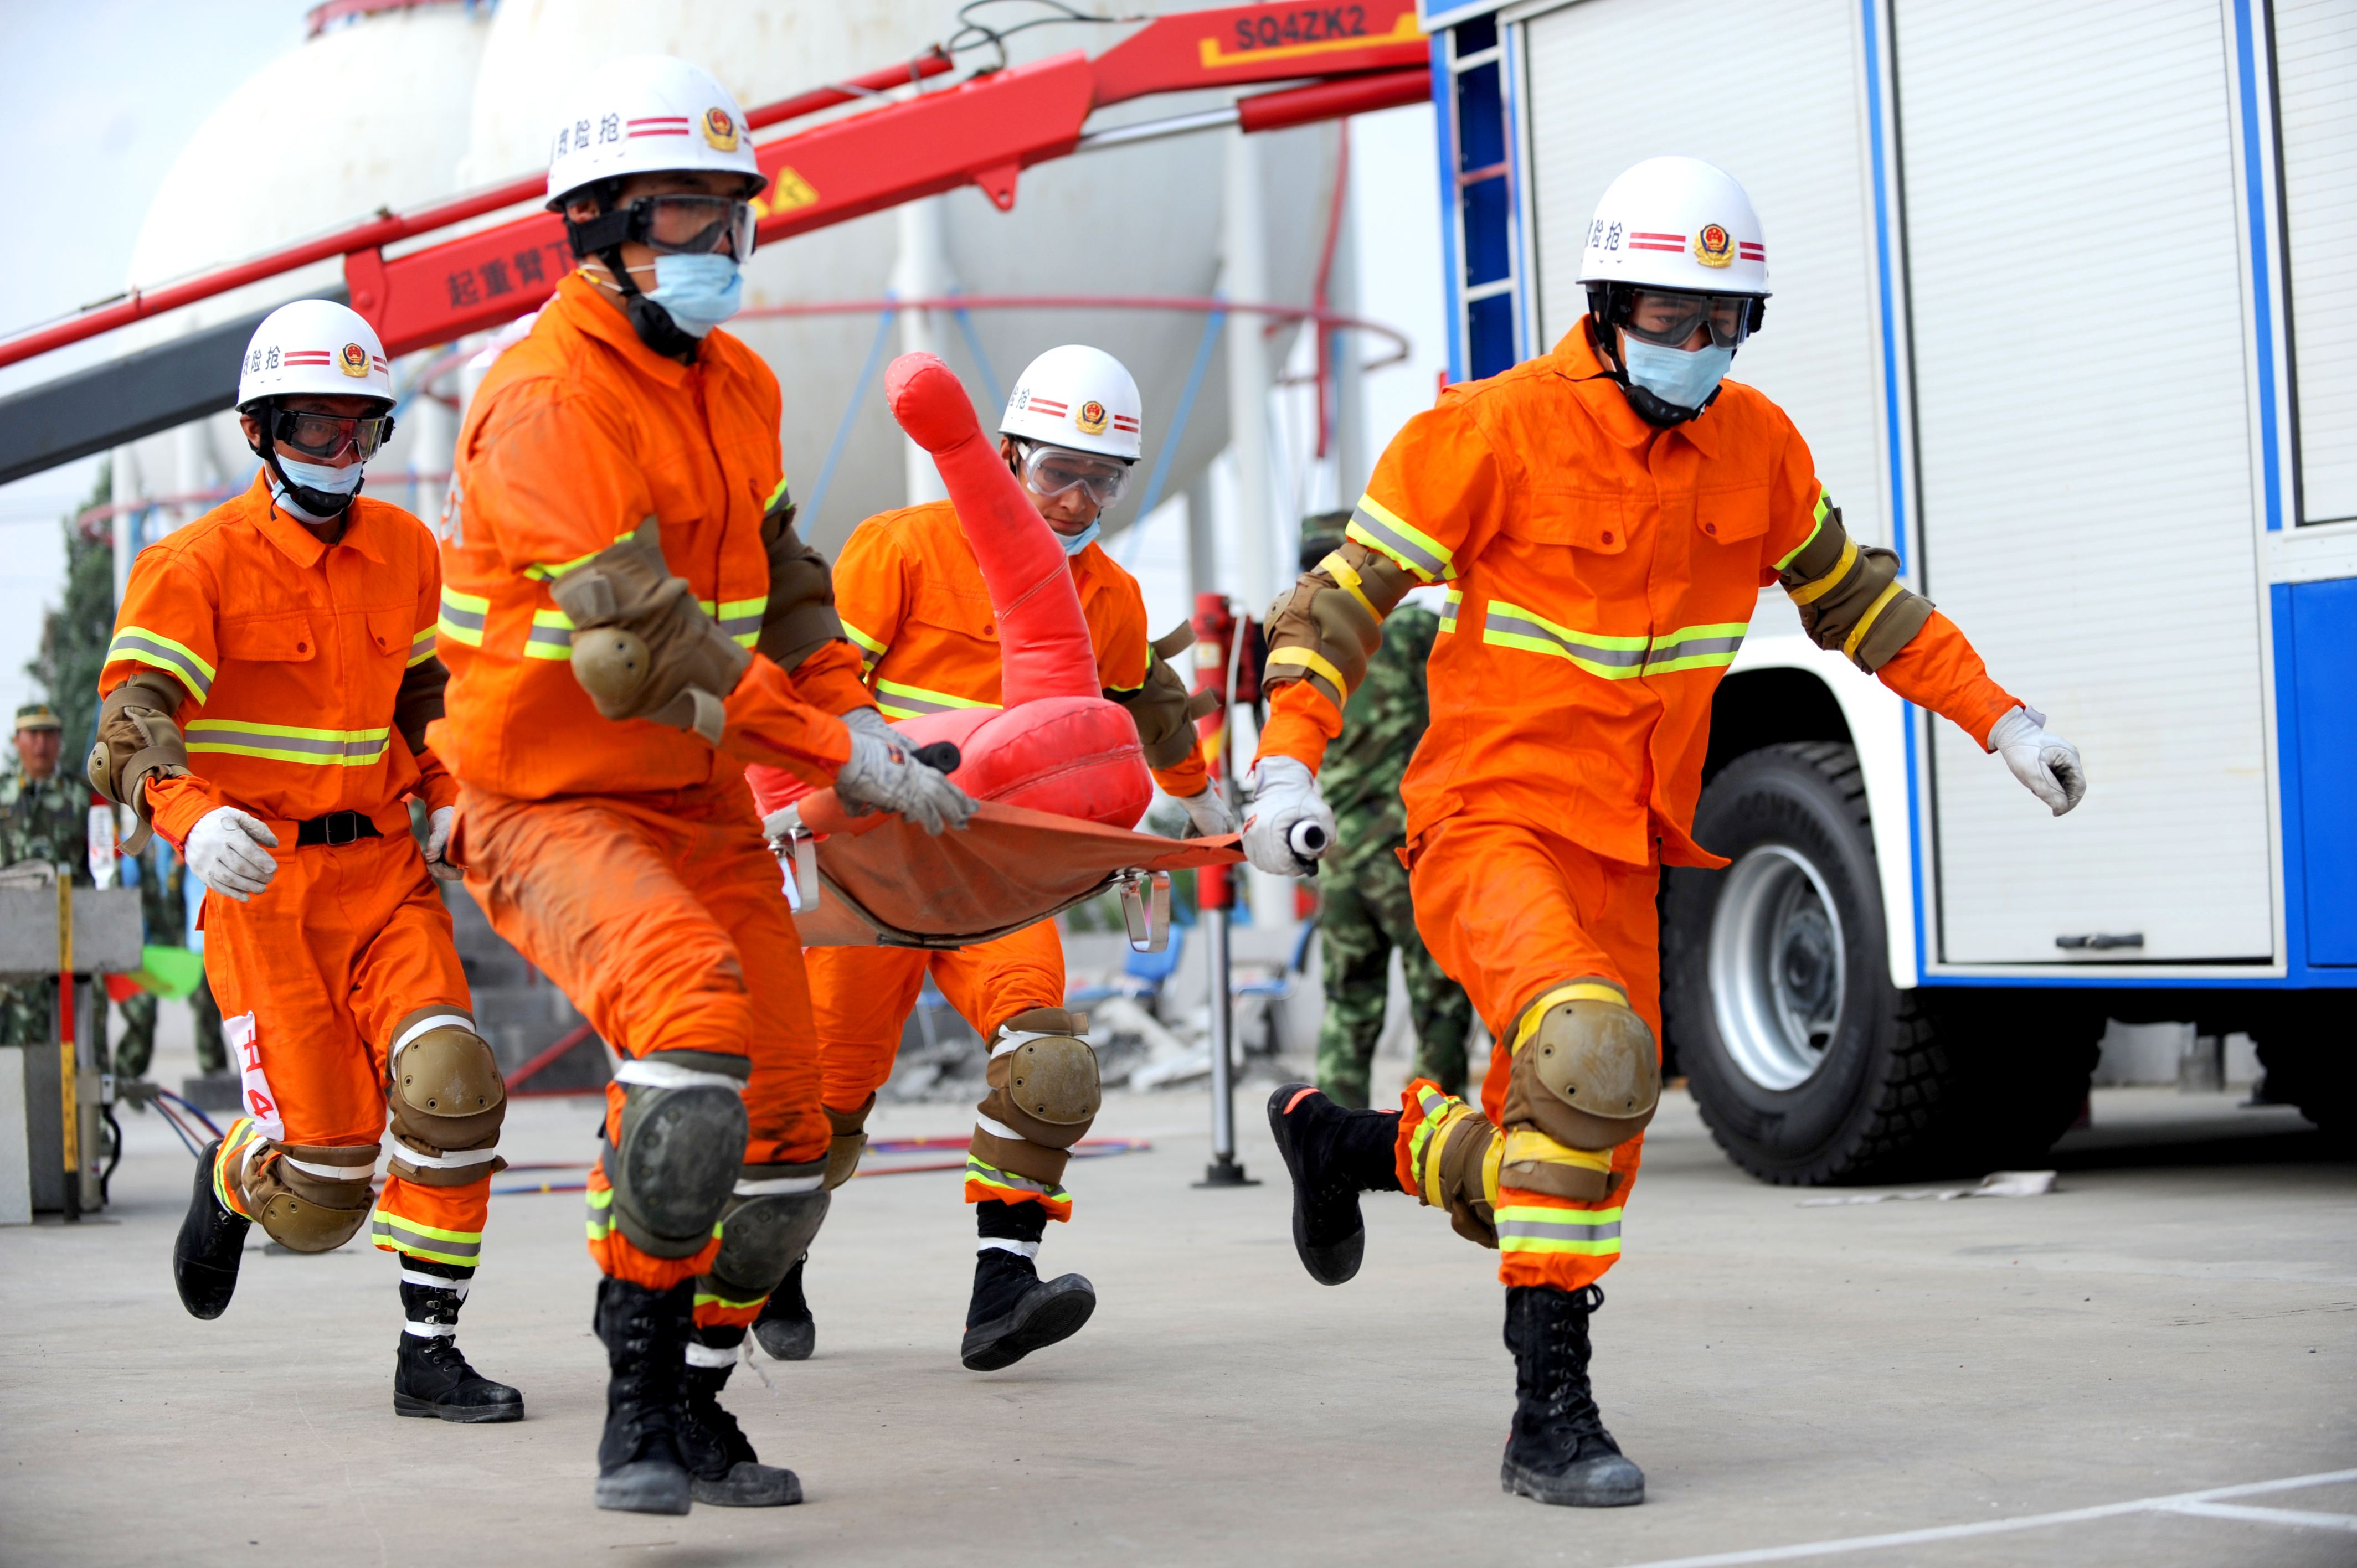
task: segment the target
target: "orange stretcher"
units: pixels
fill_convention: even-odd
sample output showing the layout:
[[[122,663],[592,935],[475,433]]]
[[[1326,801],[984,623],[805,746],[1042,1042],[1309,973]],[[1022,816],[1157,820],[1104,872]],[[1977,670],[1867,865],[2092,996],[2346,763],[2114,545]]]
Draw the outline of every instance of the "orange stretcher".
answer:
[[[791,808],[800,818],[778,842],[787,896],[806,947],[880,945],[941,950],[986,943],[1034,925],[1111,888],[1120,892],[1130,942],[1139,951],[1160,951],[1168,945],[1171,870],[1240,864],[1243,858],[1238,835],[1178,841],[1015,806],[985,800],[964,829],[931,836],[899,816],[878,811],[849,817],[830,789],[806,797]]]

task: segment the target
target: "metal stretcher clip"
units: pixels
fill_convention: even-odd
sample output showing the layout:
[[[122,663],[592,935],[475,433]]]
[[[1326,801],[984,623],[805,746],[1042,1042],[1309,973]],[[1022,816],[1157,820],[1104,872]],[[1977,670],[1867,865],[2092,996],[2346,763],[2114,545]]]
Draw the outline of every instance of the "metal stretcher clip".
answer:
[[[1168,948],[1170,916],[1170,875],[1166,872],[1135,872],[1123,875],[1117,878],[1129,943],[1135,951],[1157,954]]]

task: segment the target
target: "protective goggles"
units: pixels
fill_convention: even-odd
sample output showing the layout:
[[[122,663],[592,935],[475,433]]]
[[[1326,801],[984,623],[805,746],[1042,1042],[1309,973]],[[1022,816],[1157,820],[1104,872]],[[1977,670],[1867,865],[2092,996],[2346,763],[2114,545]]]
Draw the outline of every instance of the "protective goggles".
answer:
[[[349,417],[273,407],[268,413],[267,423],[272,441],[310,458],[330,462],[350,448],[363,462],[371,458],[393,432],[395,422],[390,415]]]
[[[1633,338],[1663,347],[1684,349],[1699,329],[1707,328],[1711,345],[1730,349],[1741,344],[1753,329],[1759,300],[1753,295],[1699,294],[1631,287],[1621,297],[1615,322]]]
[[[750,203],[735,198],[705,195],[666,194],[638,198],[618,210],[601,214],[585,222],[567,222],[576,254],[586,258],[622,242],[641,242],[659,253],[683,254],[727,253],[741,263],[751,256],[755,242],[755,220]]]
[[[1041,499],[1054,499],[1077,488],[1084,488],[1100,510],[1114,504],[1125,491],[1131,466],[1117,459],[1043,445],[1031,445],[1022,456],[1021,475],[1028,488]]]

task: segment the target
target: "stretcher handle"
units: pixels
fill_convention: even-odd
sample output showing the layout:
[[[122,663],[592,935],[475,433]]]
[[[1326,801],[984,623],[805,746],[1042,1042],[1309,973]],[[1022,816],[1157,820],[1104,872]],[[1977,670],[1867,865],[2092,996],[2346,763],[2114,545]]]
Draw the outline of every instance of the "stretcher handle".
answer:
[[[1157,953],[1167,950],[1169,935],[1171,879],[1167,872],[1131,872],[1119,877],[1120,896],[1128,939],[1133,950],[1144,953]]]
[[[962,753],[953,743],[944,740],[931,743],[916,748],[911,754],[914,759],[945,775],[954,773],[962,765]]]

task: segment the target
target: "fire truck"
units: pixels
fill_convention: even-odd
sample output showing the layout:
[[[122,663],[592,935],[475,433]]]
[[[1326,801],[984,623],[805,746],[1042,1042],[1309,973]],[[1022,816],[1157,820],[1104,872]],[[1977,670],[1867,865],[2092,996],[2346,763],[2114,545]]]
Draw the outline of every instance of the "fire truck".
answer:
[[[2080,1115],[2105,1021],[2194,1021],[2201,1036],[2252,1035],[2268,1094],[2330,1128],[2352,1125],[2357,938],[2357,11],[2331,0],[2121,0],[2103,5],[1923,0],[1428,0],[1453,375],[1478,379],[1550,349],[1585,313],[1581,241],[1604,185],[1641,157],[1676,153],[1713,161],[1746,185],[1768,233],[1774,297],[1733,370],[1792,414],[1854,537],[1896,550],[1909,582],[1966,629],[1996,676],[2083,748],[2093,784],[2077,811],[2054,821],[1971,740],[1805,640],[1781,590],[1763,592],[1740,654],[1719,689],[1695,836],[1733,865],[1669,873],[1663,898],[1665,1039],[1721,1146],[1760,1177],[1805,1184],[2034,1158]]]

